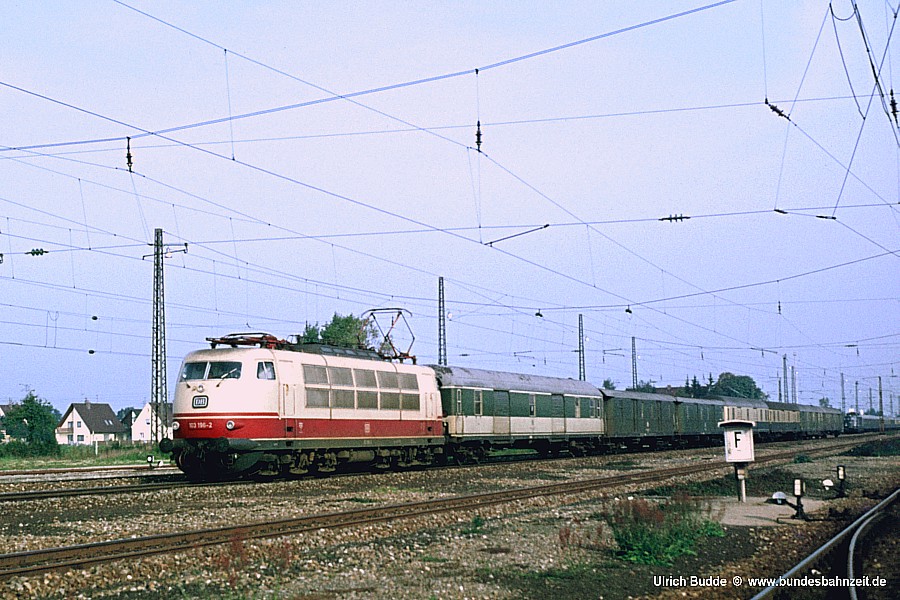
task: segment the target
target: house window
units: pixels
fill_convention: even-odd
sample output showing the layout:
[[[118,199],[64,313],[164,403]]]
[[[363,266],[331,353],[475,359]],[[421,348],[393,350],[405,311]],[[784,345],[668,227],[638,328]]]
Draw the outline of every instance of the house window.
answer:
[[[76,426],[77,428],[81,428],[82,427],[82,423],[81,421],[77,421],[77,425]]]
[[[77,437],[77,441],[80,442],[84,442],[84,435],[79,434]]]

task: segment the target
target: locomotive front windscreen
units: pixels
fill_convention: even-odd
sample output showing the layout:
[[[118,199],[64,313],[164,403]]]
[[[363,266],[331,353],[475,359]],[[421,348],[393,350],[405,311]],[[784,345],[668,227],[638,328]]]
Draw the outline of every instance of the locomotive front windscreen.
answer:
[[[240,379],[242,363],[230,361],[214,361],[212,362],[202,361],[200,362],[189,362],[184,364],[180,377],[182,381],[213,379]]]

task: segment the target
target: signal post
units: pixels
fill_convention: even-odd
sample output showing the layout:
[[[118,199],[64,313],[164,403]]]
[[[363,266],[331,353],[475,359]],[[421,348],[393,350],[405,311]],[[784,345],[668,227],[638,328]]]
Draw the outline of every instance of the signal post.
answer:
[[[738,486],[738,497],[740,502],[746,503],[746,481],[748,464],[755,461],[754,450],[753,433],[752,429],[755,425],[754,421],[736,420],[718,422],[718,426],[724,428],[725,450],[726,463],[734,463],[735,475]]]

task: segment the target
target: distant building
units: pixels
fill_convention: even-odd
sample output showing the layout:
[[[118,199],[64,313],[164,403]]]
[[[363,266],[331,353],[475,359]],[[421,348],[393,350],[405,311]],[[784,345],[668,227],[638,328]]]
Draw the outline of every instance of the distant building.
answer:
[[[72,403],[60,421],[55,431],[57,443],[69,445],[104,443],[112,441],[126,439],[127,429],[118,419],[115,413],[109,405],[104,403],[93,403],[87,400],[83,403]]]
[[[132,428],[140,414],[141,410],[133,408],[129,408],[125,413],[121,420],[127,431],[127,437],[132,440]]]
[[[138,414],[130,426],[131,438],[132,442],[145,443],[150,443],[152,438],[153,423],[156,419],[160,438],[172,438],[173,408],[172,403],[167,403],[160,405],[155,405],[148,402]],[[162,408],[163,410],[156,411],[156,408]]]
[[[6,416],[13,407],[17,406],[17,404],[0,404],[0,418]],[[6,432],[5,427],[0,430],[0,441],[5,442],[11,441]]]

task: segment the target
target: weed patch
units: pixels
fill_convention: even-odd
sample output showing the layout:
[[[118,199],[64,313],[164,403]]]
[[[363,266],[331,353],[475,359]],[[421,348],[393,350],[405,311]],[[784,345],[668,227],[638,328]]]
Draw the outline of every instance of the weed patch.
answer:
[[[679,556],[696,554],[694,548],[699,539],[705,536],[723,536],[724,532],[718,524],[703,516],[701,503],[685,495],[678,495],[668,501],[660,503],[639,498],[612,503],[608,512],[607,519],[618,547],[617,554],[626,561],[647,565],[670,566]]]
[[[877,457],[896,456],[900,455],[900,439],[894,438],[892,439],[871,441],[846,451],[841,454],[843,456],[866,457]]]

